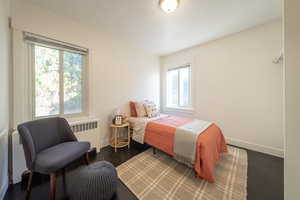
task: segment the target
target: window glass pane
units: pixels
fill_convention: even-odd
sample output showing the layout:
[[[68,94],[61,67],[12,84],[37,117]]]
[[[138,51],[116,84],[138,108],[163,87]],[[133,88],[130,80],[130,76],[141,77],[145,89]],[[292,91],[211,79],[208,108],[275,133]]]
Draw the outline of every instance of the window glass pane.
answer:
[[[184,68],[182,68],[179,70],[180,76],[179,84],[180,86],[180,106],[186,106],[190,105],[190,68],[188,67]]]
[[[39,46],[35,46],[35,103],[36,109],[35,107],[35,112],[36,117],[39,117],[59,114],[59,51],[54,49]]]
[[[178,85],[178,70],[172,70],[167,72],[167,105],[170,106],[177,106],[178,104]]]
[[[83,57],[82,55],[65,51],[64,52],[63,54],[64,58],[64,63],[63,67],[64,71],[63,78],[64,76],[64,114],[71,114],[78,113],[82,112],[82,75]]]

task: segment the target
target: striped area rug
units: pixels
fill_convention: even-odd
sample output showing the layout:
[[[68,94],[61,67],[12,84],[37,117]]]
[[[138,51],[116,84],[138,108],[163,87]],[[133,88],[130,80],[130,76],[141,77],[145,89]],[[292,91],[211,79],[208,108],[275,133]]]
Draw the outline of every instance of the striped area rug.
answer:
[[[119,166],[117,169],[119,177],[126,186],[141,200],[200,200],[246,200],[247,196],[247,167],[248,163],[247,158],[247,151],[229,146],[229,152],[223,154],[220,162],[216,165],[215,170],[216,183],[212,184],[200,179],[196,178],[193,170],[179,163],[167,154],[158,151],[156,155],[153,155],[152,150],[150,149],[136,156]]]

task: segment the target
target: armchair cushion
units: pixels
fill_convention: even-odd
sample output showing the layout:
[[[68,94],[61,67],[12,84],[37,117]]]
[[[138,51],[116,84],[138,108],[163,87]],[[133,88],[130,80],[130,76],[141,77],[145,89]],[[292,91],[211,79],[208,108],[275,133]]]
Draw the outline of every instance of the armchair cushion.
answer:
[[[36,159],[34,165],[34,171],[45,174],[51,173],[59,170],[65,167],[72,162],[76,160],[82,156],[88,151],[90,147],[90,143],[88,142],[79,142],[75,141],[77,142],[67,142],[55,145],[56,146],[51,147],[40,152],[36,155]]]

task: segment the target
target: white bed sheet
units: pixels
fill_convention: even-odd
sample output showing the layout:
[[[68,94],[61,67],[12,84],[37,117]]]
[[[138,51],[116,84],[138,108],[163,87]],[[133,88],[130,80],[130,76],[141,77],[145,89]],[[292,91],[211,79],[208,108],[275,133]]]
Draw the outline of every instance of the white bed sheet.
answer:
[[[168,115],[164,114],[159,114],[158,116],[150,118],[146,117],[129,117],[128,122],[130,123],[130,127],[134,130],[133,131],[132,139],[139,143],[144,144],[144,138],[146,126],[149,121],[156,120],[161,118],[168,117]]]

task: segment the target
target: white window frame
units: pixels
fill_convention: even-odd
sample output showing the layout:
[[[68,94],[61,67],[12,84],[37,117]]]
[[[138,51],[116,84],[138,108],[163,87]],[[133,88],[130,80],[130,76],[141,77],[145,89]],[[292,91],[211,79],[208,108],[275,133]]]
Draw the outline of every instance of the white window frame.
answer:
[[[88,115],[88,109],[87,111],[88,105],[88,93],[87,82],[88,54],[84,55],[82,55],[83,57],[82,70],[82,101],[81,106],[82,104],[82,111],[79,113],[68,114],[64,114],[64,95],[63,72],[63,52],[65,51],[74,53],[78,53],[78,52],[66,49],[58,48],[54,46],[50,46],[42,44],[28,43],[28,47],[29,69],[31,77],[30,79],[29,77],[30,82],[29,85],[30,91],[31,93],[29,102],[32,102],[31,107],[32,119],[40,119],[54,117],[76,118],[83,117]],[[35,83],[35,46],[40,46],[52,49],[55,49],[59,51],[59,82],[60,80],[59,87],[59,99],[60,97],[59,104],[60,104],[59,109],[59,114],[54,115],[40,116],[36,116],[36,112]]]
[[[165,88],[165,107],[168,112],[168,110],[187,111],[193,111],[193,107],[192,88],[192,67],[190,63],[187,64],[178,66],[179,67],[171,67],[166,70],[165,79],[166,80],[165,83],[166,83]],[[168,80],[167,82],[168,76],[167,78],[169,70],[170,71],[182,69],[183,68],[189,68],[189,91],[189,105],[181,106],[180,103],[180,73],[178,73],[178,105],[174,106],[172,105],[168,105]]]

